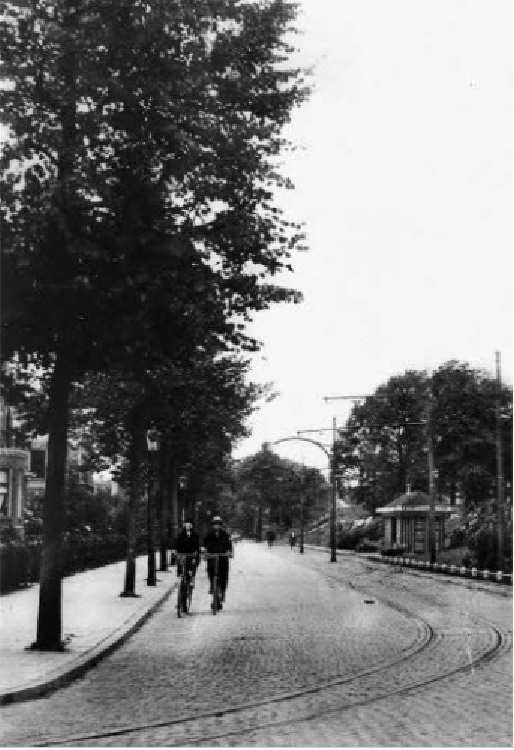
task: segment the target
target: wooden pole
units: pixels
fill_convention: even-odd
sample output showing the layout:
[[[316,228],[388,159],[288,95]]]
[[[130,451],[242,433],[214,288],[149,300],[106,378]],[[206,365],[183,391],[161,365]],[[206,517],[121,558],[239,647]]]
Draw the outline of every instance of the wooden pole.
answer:
[[[504,564],[504,496],[503,473],[502,439],[501,428],[501,357],[500,352],[496,352],[496,455],[497,481],[497,517],[498,539],[498,550],[497,567],[498,571],[502,571]]]

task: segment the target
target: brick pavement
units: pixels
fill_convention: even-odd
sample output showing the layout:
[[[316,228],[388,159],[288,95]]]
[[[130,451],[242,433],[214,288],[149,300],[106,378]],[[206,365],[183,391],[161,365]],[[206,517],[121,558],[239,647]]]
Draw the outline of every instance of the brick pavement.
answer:
[[[139,556],[136,567],[136,597],[119,597],[124,582],[125,562],[120,562],[108,565],[96,570],[89,570],[64,578],[62,595],[63,639],[67,645],[66,650],[59,652],[26,650],[36,639],[39,592],[39,585],[0,596],[1,641],[0,646],[0,704],[45,694],[54,687],[66,684],[76,675],[82,673],[132,634],[162,602],[176,585],[175,571],[159,572],[156,586],[146,586],[147,566],[146,556]]]
[[[293,555],[285,548],[268,549],[250,544],[237,546],[226,607],[216,619],[209,614],[205,575],[195,594],[194,615],[178,621],[169,602],[126,645],[77,683],[43,701],[1,709],[3,744],[35,744],[41,735],[51,744],[71,736],[70,745],[283,745],[346,746],[409,745],[502,746],[511,735],[511,667],[508,636],[512,621],[511,596],[483,589],[474,584],[455,586],[434,576],[421,578],[347,557],[337,564],[328,564],[326,554]],[[441,675],[464,667],[498,646],[495,626],[507,634],[507,639],[490,663],[439,680]],[[131,728],[135,731],[94,738],[93,734]],[[229,714],[229,707],[260,703]],[[430,686],[415,687],[428,679],[436,680]]]

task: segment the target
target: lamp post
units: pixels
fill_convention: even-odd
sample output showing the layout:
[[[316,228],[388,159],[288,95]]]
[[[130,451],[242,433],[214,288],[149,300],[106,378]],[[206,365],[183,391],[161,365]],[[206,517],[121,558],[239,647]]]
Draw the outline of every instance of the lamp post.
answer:
[[[157,437],[152,433],[147,432],[148,461],[148,482],[147,493],[148,497],[147,504],[147,532],[148,538],[147,542],[148,556],[147,586],[156,586],[157,582],[156,571],[156,564],[154,540],[154,513],[153,492],[154,470],[153,472],[155,462],[152,457],[157,453],[159,446]]]
[[[329,463],[328,468],[331,485],[330,527],[330,547],[331,553],[330,562],[337,562],[336,547],[337,499],[337,483],[336,460],[335,450],[337,433],[336,416],[333,419],[333,426],[329,429],[332,433],[332,447],[331,452],[327,454],[329,458]],[[320,430],[306,430],[298,431],[298,434],[309,432],[321,432],[326,430],[322,429]]]

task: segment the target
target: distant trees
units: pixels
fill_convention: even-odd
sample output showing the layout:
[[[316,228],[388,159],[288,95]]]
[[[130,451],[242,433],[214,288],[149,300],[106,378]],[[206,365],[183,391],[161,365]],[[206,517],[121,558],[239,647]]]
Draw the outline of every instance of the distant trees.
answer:
[[[307,95],[301,72],[286,65],[291,49],[284,38],[297,12],[287,0],[239,3],[228,0],[151,0],[143,4],[120,0],[107,4],[94,0],[34,0],[19,6],[7,6],[0,22],[1,76],[5,80],[3,118],[12,135],[1,156],[3,241],[2,312],[4,358],[15,357],[20,370],[32,366],[44,374],[41,382],[47,407],[43,425],[49,436],[37,649],[61,648],[61,595],[60,552],[63,526],[66,447],[73,390],[91,373],[119,373],[121,382],[134,383],[143,393],[144,408],[135,402],[129,410],[132,495],[140,492],[138,474],[154,374],[166,369],[171,374],[175,362],[195,367],[200,356],[213,363],[220,354],[259,348],[244,330],[253,313],[279,301],[300,301],[296,292],[271,283],[303,241],[300,227],[286,220],[273,201],[275,187],[288,185],[276,171],[276,156],[284,145],[280,132],[291,111]]]
[[[235,494],[241,529],[248,535],[256,535],[258,539],[262,538],[263,523],[284,530],[300,524],[300,498],[303,493],[305,522],[319,509],[320,500],[325,499],[327,485],[321,473],[316,469],[304,466],[280,457],[265,446],[261,451],[238,462],[234,469]]]
[[[496,496],[495,414],[496,380],[488,374],[472,368],[468,364],[450,361],[437,369],[430,379],[425,372],[410,371],[392,378],[361,404],[355,406],[337,444],[338,470],[353,500],[364,504],[370,512],[406,491],[406,487],[428,491],[428,476],[426,446],[426,423],[429,388],[432,392],[431,426],[433,435],[437,493],[453,502],[460,496],[468,509],[477,506]],[[509,457],[512,451],[512,389],[504,384],[501,395],[503,451],[507,487],[512,488],[512,465]]]

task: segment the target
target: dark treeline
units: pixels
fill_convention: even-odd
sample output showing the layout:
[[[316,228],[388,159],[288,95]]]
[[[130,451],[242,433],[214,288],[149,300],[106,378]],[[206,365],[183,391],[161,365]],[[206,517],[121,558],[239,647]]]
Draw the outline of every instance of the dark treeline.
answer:
[[[133,596],[138,507],[155,471],[161,472],[159,503],[164,514],[182,472],[199,485],[226,458],[234,440],[245,434],[244,420],[264,392],[247,380],[248,354],[260,346],[245,330],[254,313],[278,302],[299,302],[299,294],[274,282],[274,277],[290,265],[303,240],[301,227],[287,219],[275,203],[276,190],[291,187],[276,170],[277,154],[286,146],[280,131],[307,92],[302,72],[288,64],[295,5],[283,0],[238,3],[233,0],[113,0],[31,0],[5,7],[0,23],[2,98],[1,122],[9,127],[9,138],[1,154],[3,246],[2,271],[2,349],[6,398],[19,408],[29,432],[48,435],[48,462],[43,519],[43,551],[36,649],[61,648],[61,553],[66,511],[66,464],[69,433],[80,426],[90,434],[89,455],[98,467],[113,461],[128,497],[127,567],[123,594]],[[158,435],[159,458],[148,465],[147,431]]]

